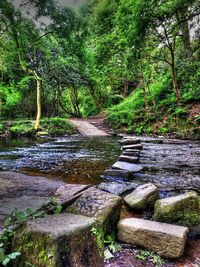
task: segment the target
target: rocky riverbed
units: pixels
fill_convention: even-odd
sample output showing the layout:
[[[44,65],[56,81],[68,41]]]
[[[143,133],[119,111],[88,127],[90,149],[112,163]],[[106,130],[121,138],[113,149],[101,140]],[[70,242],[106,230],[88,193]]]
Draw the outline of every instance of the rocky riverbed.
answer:
[[[129,144],[129,137],[126,137],[123,146],[123,150],[121,150],[116,138],[107,137],[101,138],[85,138],[78,136],[72,137],[64,137],[56,139],[44,141],[41,143],[31,143],[24,147],[19,146],[9,147],[8,143],[6,148],[2,146],[0,158],[2,170],[12,170],[33,174],[47,175],[52,180],[39,176],[27,176],[13,172],[4,172],[0,173],[2,189],[0,197],[1,206],[0,213],[0,220],[10,213],[15,206],[23,211],[28,207],[38,210],[43,204],[48,203],[50,197],[58,193],[61,195],[59,200],[64,206],[67,213],[65,218],[60,218],[68,221],[73,216],[68,214],[75,214],[82,216],[99,217],[99,221],[103,226],[104,229],[109,229],[109,225],[116,225],[118,218],[134,217],[150,219],[152,215],[151,214],[146,217],[146,212],[138,215],[134,213],[135,205],[139,205],[144,209],[148,208],[148,203],[151,198],[151,193],[152,189],[159,190],[161,198],[180,194],[188,190],[194,190],[199,191],[199,184],[200,162],[199,158],[200,150],[200,143],[196,141],[169,140],[161,138],[139,138],[140,143]],[[153,183],[150,189],[142,188],[143,192],[140,196],[147,194],[147,204],[141,206],[141,202],[137,200],[136,204],[131,200],[131,207],[122,209],[121,216],[118,211],[115,215],[112,210],[120,206],[120,198],[113,195],[122,195],[132,193],[134,197],[138,195],[134,190],[147,182]],[[85,219],[81,217],[82,225],[88,234],[88,224],[93,230],[93,221],[84,223]],[[95,188],[87,189],[88,187],[81,184],[95,185],[101,183],[98,190]],[[114,259],[109,262],[110,266],[124,266],[122,265],[115,265],[118,261]],[[110,167],[112,166],[111,170],[103,175],[105,169]],[[131,249],[128,251],[122,250],[122,258],[124,253],[128,255]],[[130,200],[125,196],[124,201],[129,205]],[[158,198],[158,191],[155,190],[156,194],[153,202]],[[51,219],[48,230],[52,231]],[[107,200],[103,203],[100,201],[102,197]],[[171,233],[163,232],[166,237]],[[58,225],[60,219],[56,217],[53,221],[58,220]],[[191,264],[196,264],[196,257]],[[146,227],[144,223],[144,232],[146,235]],[[151,229],[158,226],[147,226]],[[80,165],[75,163],[82,160]],[[36,222],[35,229],[39,229]],[[173,262],[166,265],[170,267]],[[152,207],[155,204],[150,202]],[[102,262],[101,257],[98,262]],[[43,223],[38,221],[39,225]],[[110,194],[102,191],[113,193]],[[189,240],[190,244],[193,240]],[[90,196],[95,196],[94,199]]]

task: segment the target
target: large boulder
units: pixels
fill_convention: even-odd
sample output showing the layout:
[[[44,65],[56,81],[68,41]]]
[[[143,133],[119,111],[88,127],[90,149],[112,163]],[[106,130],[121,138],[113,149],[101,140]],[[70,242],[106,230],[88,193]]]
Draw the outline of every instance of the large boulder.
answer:
[[[145,209],[148,207],[153,207],[155,202],[159,197],[159,193],[158,188],[154,185],[150,183],[147,183],[136,188],[133,192],[129,194],[124,197],[124,200],[129,207],[136,209]]]
[[[70,206],[66,209],[66,212],[68,212],[97,218],[97,220],[103,228],[104,233],[110,231],[114,226],[115,228],[119,219],[122,201],[120,197],[114,195],[95,188],[94,187],[87,190]]]
[[[104,267],[103,258],[103,239],[98,238],[98,229],[96,229],[96,219],[78,215],[64,213],[66,214],[53,215],[29,221],[21,228],[17,232],[13,241],[13,251],[17,251],[21,252],[21,257],[18,258],[14,266],[19,267],[25,267],[27,262],[32,266],[45,267],[61,267],[65,266],[74,267],[82,267],[86,266],[91,267],[95,266]]]
[[[187,193],[173,197],[157,200],[155,204],[154,216],[154,220],[164,222],[172,223],[180,225],[189,226],[196,225],[200,223],[200,211],[199,207],[198,194],[192,191]]]
[[[188,228],[180,226],[172,225],[164,223],[160,223],[152,221],[145,220],[133,218],[129,218],[121,220],[118,224],[118,239],[123,242],[134,245],[146,248],[155,252],[159,255],[168,258],[172,258],[172,259],[181,257],[184,251],[185,244],[188,231]]]

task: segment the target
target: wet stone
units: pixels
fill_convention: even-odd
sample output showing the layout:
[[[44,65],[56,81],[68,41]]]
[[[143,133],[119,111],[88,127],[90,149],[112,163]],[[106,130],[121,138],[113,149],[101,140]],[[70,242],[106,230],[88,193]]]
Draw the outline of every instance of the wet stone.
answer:
[[[136,187],[136,185],[132,183],[128,183],[122,182],[124,183],[110,182],[104,182],[100,184],[99,183],[98,188],[104,191],[106,191],[112,194],[117,195],[122,195],[129,192],[134,190]]]
[[[169,224],[133,218],[129,218],[121,220],[118,224],[118,239],[123,242],[145,248],[155,252],[159,255],[168,258],[173,259],[181,257],[183,254],[187,236],[188,231],[187,227],[178,226]]]
[[[28,221],[25,225],[18,230],[13,241],[13,251],[17,251],[21,252],[21,256],[15,261],[15,266],[26,266],[26,262],[27,262],[34,266],[47,267],[61,267],[65,266],[78,267],[86,266],[91,267],[95,266],[104,267],[103,258],[103,240],[99,239],[97,243],[96,236],[91,232],[96,226],[96,219],[79,215],[63,213],[65,214],[50,215],[43,218],[40,218]]]
[[[140,152],[134,152],[133,150],[133,152],[126,150],[123,152],[123,155],[128,156],[139,157],[140,156]]]
[[[136,149],[139,150],[137,149],[141,150],[142,148],[142,144],[135,144],[133,145],[126,145],[122,147],[123,150],[132,149]]]
[[[137,164],[128,163],[128,162],[117,161],[112,167],[113,169],[117,169],[126,170],[132,172],[139,172],[144,168],[141,165]]]
[[[132,163],[136,163],[140,160],[139,159],[138,157],[134,157],[125,155],[121,155],[123,156],[120,156],[119,161],[127,162]]]
[[[127,139],[127,138],[123,139],[119,142],[123,145],[128,145],[139,144],[141,142],[140,139],[130,138]]]
[[[102,226],[105,233],[117,225],[118,219],[119,219],[122,201],[120,197],[114,195],[103,191],[93,187],[87,190],[70,206],[66,209],[66,212],[83,215],[85,216],[96,217],[98,221]]]
[[[159,197],[159,193],[158,189],[154,184],[148,183],[147,183],[136,188],[133,192],[129,194],[124,197],[124,200],[129,207],[136,209],[145,209],[148,207],[153,207],[155,202]]]
[[[125,170],[113,169],[109,169],[105,171],[104,176],[107,177],[116,177],[128,179],[132,179],[133,177],[133,176],[132,172]]]

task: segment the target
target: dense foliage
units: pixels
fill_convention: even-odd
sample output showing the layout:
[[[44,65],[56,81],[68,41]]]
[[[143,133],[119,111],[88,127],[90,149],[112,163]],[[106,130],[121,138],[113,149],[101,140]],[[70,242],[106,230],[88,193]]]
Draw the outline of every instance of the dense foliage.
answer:
[[[35,130],[40,129],[40,116],[47,117],[89,116],[97,114],[103,110],[107,110],[108,120],[113,127],[137,133],[165,133],[178,132],[180,136],[187,136],[188,133],[195,136],[199,135],[200,109],[200,31],[199,27],[200,13],[200,4],[198,0],[169,0],[165,1],[155,0],[146,1],[142,0],[87,0],[78,12],[65,7],[61,7],[52,0],[48,1],[28,0],[16,5],[16,1],[2,0],[0,4],[0,30],[1,34],[0,47],[0,115],[3,119],[36,118]]]

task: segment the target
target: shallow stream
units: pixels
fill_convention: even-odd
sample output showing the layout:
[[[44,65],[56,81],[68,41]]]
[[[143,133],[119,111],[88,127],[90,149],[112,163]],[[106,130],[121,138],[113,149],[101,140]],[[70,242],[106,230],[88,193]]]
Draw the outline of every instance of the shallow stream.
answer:
[[[67,136],[51,139],[44,140],[32,139],[16,139],[0,140],[0,170],[13,170],[23,172],[32,175],[44,175],[51,178],[60,179],[68,183],[96,184],[103,181],[102,175],[105,169],[109,168],[118,158],[121,153],[120,146],[116,137],[103,137],[87,138],[79,135],[71,136]],[[158,138],[153,138],[141,137],[143,148],[140,154],[140,163],[144,168],[140,174],[135,175],[134,181],[139,183],[153,182],[159,186],[164,191],[179,191],[193,189],[200,191],[200,142],[196,141],[178,140],[173,140]]]

